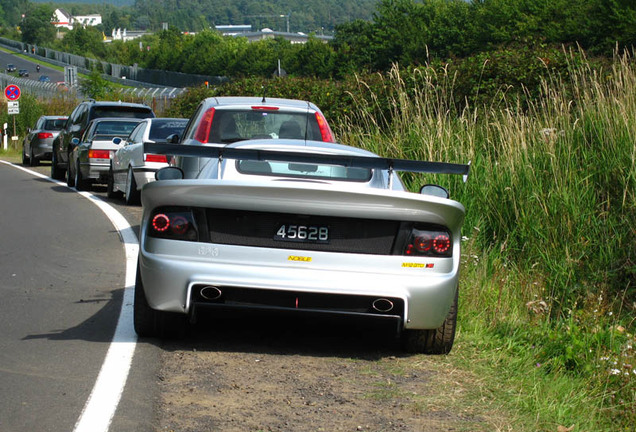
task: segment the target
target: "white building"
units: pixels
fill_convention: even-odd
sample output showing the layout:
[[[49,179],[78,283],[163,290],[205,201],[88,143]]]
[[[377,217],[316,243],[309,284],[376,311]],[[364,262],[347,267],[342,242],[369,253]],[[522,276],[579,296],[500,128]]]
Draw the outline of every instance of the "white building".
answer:
[[[84,26],[84,27],[89,26],[96,26],[102,23],[102,19],[101,15],[97,14],[91,14],[93,15],[75,16],[72,19],[73,24],[78,24]]]
[[[113,28],[111,37],[106,39],[105,42],[111,42],[116,40],[127,41],[135,39],[143,36],[149,33],[142,31],[137,31],[133,30],[129,31],[126,29],[117,28],[117,29]]]
[[[68,12],[61,8],[59,8],[54,11],[54,16],[52,20],[53,24],[57,27],[61,27],[69,29],[73,29],[73,25],[90,26],[94,26],[102,24],[102,19],[101,15],[97,14],[86,15],[80,16],[73,16]]]
[[[72,17],[70,13],[63,9],[59,8],[54,11],[54,16],[51,22],[57,27],[62,27],[72,29]]]

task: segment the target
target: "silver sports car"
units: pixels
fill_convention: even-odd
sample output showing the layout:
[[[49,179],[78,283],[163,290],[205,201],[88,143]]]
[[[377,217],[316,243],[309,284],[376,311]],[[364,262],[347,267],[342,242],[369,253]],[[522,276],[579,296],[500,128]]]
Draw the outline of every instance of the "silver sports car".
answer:
[[[221,310],[238,312],[249,311],[347,317],[384,321],[395,327],[407,352],[448,353],[452,348],[456,327],[461,231],[465,210],[461,203],[449,199],[446,190],[436,185],[425,186],[420,194],[406,191],[396,172],[405,171],[468,175],[469,165],[380,158],[371,152],[334,143],[302,140],[267,139],[237,142],[224,147],[163,144],[146,144],[146,152],[199,158],[200,169],[196,178],[185,179],[182,169],[172,165],[157,172],[158,180],[144,186],[142,196],[143,211],[134,307],[134,325],[139,336],[164,336],[184,328],[201,314]]]

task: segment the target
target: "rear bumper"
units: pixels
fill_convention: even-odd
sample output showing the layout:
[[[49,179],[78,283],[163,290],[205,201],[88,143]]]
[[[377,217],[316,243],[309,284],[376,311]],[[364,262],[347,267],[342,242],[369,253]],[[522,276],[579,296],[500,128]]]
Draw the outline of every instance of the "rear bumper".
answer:
[[[34,157],[38,159],[39,160],[51,160],[52,158],[52,152],[50,148],[47,152],[46,150],[42,150],[34,149],[33,153]]]
[[[41,142],[32,144],[32,150],[34,157],[40,159],[44,159],[51,160],[52,152],[52,142]]]
[[[141,190],[143,186],[151,182],[155,181],[155,174],[157,170],[163,167],[168,166],[167,164],[152,164],[157,166],[147,166],[133,167],[133,172],[138,189]]]
[[[195,315],[206,310],[255,311],[275,313],[333,315],[392,321],[398,328],[427,329],[437,328],[444,322],[454,298],[458,276],[457,270],[435,273],[419,268],[401,267],[405,257],[323,253],[311,252],[312,262],[289,261],[289,256],[298,255],[299,251],[262,249],[253,254],[255,248],[231,246],[212,247],[201,245],[201,257],[189,258],[157,255],[142,250],[140,254],[140,269],[147,300],[154,309]],[[205,298],[200,294],[204,287],[213,287],[222,293],[218,298]],[[374,308],[374,302],[379,300],[391,302],[392,308]]]
[[[92,163],[82,163],[81,165],[82,173],[86,178],[96,182],[101,182],[106,183],[110,168],[110,165],[106,163],[98,163],[100,164]]]

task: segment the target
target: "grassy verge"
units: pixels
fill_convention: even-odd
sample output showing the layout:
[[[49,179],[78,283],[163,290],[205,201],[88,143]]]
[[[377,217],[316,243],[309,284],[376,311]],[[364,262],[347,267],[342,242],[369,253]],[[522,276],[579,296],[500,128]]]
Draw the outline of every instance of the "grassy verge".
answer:
[[[455,351],[457,365],[477,370],[486,378],[485,392],[493,394],[519,416],[517,430],[552,431],[558,429],[608,431],[629,430],[636,421],[636,363],[634,329],[636,262],[636,121],[636,69],[630,57],[617,58],[611,70],[591,71],[585,64],[572,66],[566,76],[550,76],[543,82],[541,96],[529,101],[524,109],[504,95],[493,106],[473,107],[456,113],[452,99],[452,77],[440,80],[439,72],[423,68],[404,80],[396,69],[386,83],[394,89],[391,129],[381,127],[382,122],[363,113],[376,112],[371,102],[359,101],[360,108],[343,128],[343,141],[381,154],[409,158],[472,163],[472,176],[466,185],[453,178],[411,177],[406,180],[413,186],[433,181],[446,187],[467,209],[460,317],[462,347]],[[416,83],[406,89],[405,81]]]
[[[14,163],[18,163],[21,162],[21,155],[20,151],[16,149],[9,146],[7,150],[4,150],[4,149],[2,145],[0,145],[0,159],[10,162]]]

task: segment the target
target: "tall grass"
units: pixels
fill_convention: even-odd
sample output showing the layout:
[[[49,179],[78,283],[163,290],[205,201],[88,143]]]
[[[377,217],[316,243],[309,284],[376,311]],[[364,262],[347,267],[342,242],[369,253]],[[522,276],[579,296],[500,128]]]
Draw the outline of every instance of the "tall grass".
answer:
[[[505,350],[507,362],[516,366],[503,368],[523,390],[514,402],[521,411],[533,412],[535,420],[528,430],[555,430],[555,424],[575,423],[584,430],[620,430],[620,424],[626,429],[636,422],[636,380],[633,330],[636,293],[636,65],[628,54],[617,56],[610,70],[594,69],[584,62],[573,62],[566,75],[549,75],[542,83],[540,97],[530,100],[502,91],[490,105],[456,110],[453,95],[454,78],[444,69],[420,68],[405,78],[397,67],[386,79],[392,89],[390,120],[376,118],[365,113],[378,112],[373,96],[358,101],[359,107],[339,129],[342,141],[386,155],[437,161],[472,162],[471,177],[465,185],[457,178],[407,176],[410,187],[432,180],[450,189],[452,195],[468,208],[464,232],[462,328],[467,337],[488,331],[487,346]],[[528,375],[540,381],[528,384]],[[361,93],[366,83],[360,82]]]

